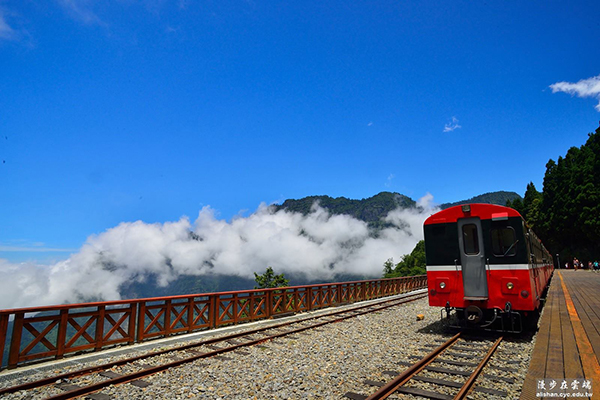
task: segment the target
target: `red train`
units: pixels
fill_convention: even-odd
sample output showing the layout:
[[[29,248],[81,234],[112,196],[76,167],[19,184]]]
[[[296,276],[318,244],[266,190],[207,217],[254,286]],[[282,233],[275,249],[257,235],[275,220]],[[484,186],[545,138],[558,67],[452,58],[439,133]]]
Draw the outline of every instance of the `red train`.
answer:
[[[455,310],[459,326],[519,333],[523,328],[523,318],[537,312],[541,306],[542,296],[546,289],[554,269],[552,257],[532,230],[528,228],[522,216],[514,209],[497,205],[483,204],[469,204],[445,209],[431,216],[424,222],[424,229],[429,299],[429,306],[445,307],[447,317]]]

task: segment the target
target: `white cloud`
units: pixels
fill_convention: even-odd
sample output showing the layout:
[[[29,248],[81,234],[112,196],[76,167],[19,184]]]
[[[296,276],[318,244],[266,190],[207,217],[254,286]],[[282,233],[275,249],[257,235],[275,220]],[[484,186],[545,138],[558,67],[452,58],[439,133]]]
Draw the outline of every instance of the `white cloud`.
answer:
[[[445,124],[443,132],[451,132],[457,129],[462,128],[462,126],[458,124],[459,120],[455,117],[453,115],[451,122]]]
[[[385,185],[386,187],[390,187],[394,178],[395,178],[395,176],[394,174],[390,174],[387,178]]]
[[[5,12],[1,9],[0,10],[0,40],[4,39],[5,40],[13,40],[17,39],[17,32],[10,26],[6,20],[5,16]]]
[[[0,309],[101,299],[112,300],[120,298],[119,288],[125,283],[145,281],[152,274],[160,285],[166,285],[181,275],[203,275],[212,274],[235,275],[253,279],[253,272],[263,271],[266,266],[272,266],[278,273],[303,274],[312,279],[328,279],[339,273],[351,273],[376,277],[381,275],[383,262],[389,258],[401,259],[402,255],[410,253],[418,241],[423,238],[422,223],[431,213],[431,194],[419,200],[419,208],[391,211],[385,220],[394,225],[381,231],[377,237],[373,237],[366,223],[346,215],[331,215],[317,204],[307,216],[282,210],[277,212],[263,204],[252,215],[227,221],[217,218],[213,209],[204,206],[193,225],[186,216],[175,222],[148,224],[141,221],[122,223],[98,235],[90,236],[78,252],[66,260],[47,266],[28,263],[14,264],[0,259]]]
[[[600,75],[594,77],[583,79],[575,83],[565,82],[559,82],[549,85],[553,93],[559,92],[563,92],[583,98],[588,97],[593,97],[599,100],[599,102],[595,107],[596,110],[600,112]]]
[[[92,11],[92,4],[95,2],[92,0],[57,0],[59,4],[63,7],[72,18],[81,22],[88,25],[105,25],[103,21]]]

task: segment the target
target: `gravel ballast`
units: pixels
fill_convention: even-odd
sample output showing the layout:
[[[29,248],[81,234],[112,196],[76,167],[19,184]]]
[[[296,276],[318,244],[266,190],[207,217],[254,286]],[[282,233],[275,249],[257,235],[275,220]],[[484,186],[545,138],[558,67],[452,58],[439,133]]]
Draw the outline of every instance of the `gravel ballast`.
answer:
[[[392,378],[387,371],[402,371],[407,367],[400,362],[415,362],[414,356],[423,356],[456,333],[440,321],[440,309],[429,307],[426,298],[419,300],[293,335],[245,348],[241,351],[228,353],[222,357],[198,360],[143,379],[148,385],[125,384],[111,387],[98,392],[116,399],[341,399],[347,391],[368,395],[377,389],[364,385],[363,380],[388,381]],[[498,356],[483,373],[514,379],[514,384],[482,378],[482,386],[507,392],[509,396],[496,398],[518,399],[528,365],[533,343],[531,337],[522,339],[508,337],[497,349]],[[6,395],[5,399],[43,399],[62,391],[52,386],[31,391]],[[50,372],[45,372],[0,382],[0,388],[48,376]],[[149,365],[173,360],[172,355],[166,355],[142,362]],[[96,377],[82,377],[71,380],[69,384],[87,383],[106,378]],[[472,392],[470,399],[494,399],[493,395]],[[123,373],[134,370],[139,366],[114,367],[112,372]],[[53,374],[89,365],[82,361],[79,365],[53,370]],[[493,367],[514,368],[517,372],[497,371]],[[172,343],[156,343],[156,349],[176,345]],[[251,329],[251,324],[237,326],[236,330]],[[482,346],[489,346],[492,342],[482,339]],[[417,320],[417,314],[424,314],[424,320]],[[99,359],[94,363],[106,363],[108,359]],[[131,353],[114,357],[131,357]],[[414,398],[408,394],[397,398]],[[432,372],[429,376],[443,378]],[[308,316],[303,313],[295,318]],[[426,388],[429,384],[423,383],[421,387]]]

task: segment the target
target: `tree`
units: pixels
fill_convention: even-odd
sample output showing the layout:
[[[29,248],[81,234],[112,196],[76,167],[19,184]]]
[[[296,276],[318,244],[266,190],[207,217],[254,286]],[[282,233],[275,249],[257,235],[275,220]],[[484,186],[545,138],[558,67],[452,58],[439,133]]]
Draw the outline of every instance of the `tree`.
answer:
[[[264,274],[260,275],[254,272],[256,282],[258,286],[255,286],[255,289],[261,289],[270,288],[283,287],[288,286],[289,280],[285,279],[284,274],[275,275],[272,267],[267,267],[267,268]]]
[[[389,258],[384,264],[383,273],[384,273],[384,277],[393,273],[394,267],[393,258]]]
[[[517,198],[512,201],[512,203],[509,199],[506,203],[506,206],[514,209],[518,212],[523,216],[525,214],[523,202],[520,198]]]
[[[523,202],[523,216],[531,228],[535,230],[540,222],[540,210],[542,202],[543,197],[542,193],[538,192],[534,185],[531,181],[527,186]]]
[[[569,259],[575,256],[583,260],[589,260],[600,258],[600,127],[594,133],[590,133],[585,144],[579,148],[575,147],[570,148],[564,157],[559,157],[557,161],[550,160],[546,165],[543,192],[536,231],[544,243],[554,252],[561,254],[561,259]]]
[[[424,240],[420,240],[411,253],[403,256],[401,261],[395,266],[393,270],[391,269],[391,265],[393,265],[393,259],[388,259],[384,264],[384,278],[421,275],[426,273],[425,245]]]

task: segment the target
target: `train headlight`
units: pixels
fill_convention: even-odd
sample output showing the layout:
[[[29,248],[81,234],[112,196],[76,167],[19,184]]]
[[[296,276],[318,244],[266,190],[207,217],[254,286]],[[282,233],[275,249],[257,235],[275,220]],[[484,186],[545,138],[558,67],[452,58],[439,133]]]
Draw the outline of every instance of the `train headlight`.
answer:
[[[440,282],[439,286],[440,286],[441,289],[444,289],[446,287],[446,283],[444,282]]]
[[[506,286],[508,288],[506,289],[512,290],[514,288],[514,284],[512,282],[508,282]]]

